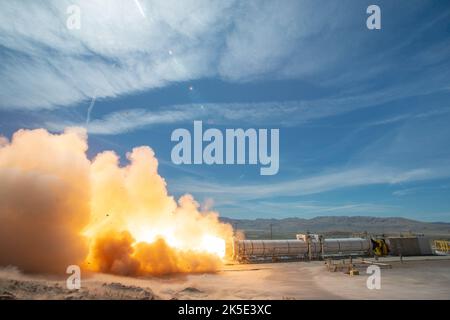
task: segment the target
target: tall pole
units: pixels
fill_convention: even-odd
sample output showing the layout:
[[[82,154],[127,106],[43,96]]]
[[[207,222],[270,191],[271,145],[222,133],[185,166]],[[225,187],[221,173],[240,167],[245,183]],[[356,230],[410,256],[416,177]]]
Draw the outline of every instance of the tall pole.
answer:
[[[270,239],[272,240],[273,237],[271,236],[273,235],[272,232],[272,226],[273,226],[271,222],[270,227]]]

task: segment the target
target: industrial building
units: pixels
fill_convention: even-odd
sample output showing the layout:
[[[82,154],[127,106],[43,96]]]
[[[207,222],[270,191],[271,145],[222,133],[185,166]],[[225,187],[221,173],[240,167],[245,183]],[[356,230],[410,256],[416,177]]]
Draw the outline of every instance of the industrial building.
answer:
[[[232,251],[233,259],[239,262],[251,262],[269,260],[276,261],[290,259],[298,259],[307,260],[344,257],[357,256],[384,256],[388,255],[407,256],[414,256],[429,255],[433,254],[429,239],[422,236],[399,237],[347,238],[325,238],[321,235],[317,234],[298,234],[297,239],[287,240],[242,240],[234,239]]]

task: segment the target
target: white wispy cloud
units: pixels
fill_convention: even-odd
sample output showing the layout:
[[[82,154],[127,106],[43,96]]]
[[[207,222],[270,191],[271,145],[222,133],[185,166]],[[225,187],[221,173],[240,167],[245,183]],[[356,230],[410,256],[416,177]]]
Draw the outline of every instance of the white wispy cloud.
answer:
[[[168,124],[193,119],[192,117],[196,113],[178,110],[173,110],[154,112],[149,112],[143,109],[132,109],[111,113],[100,119],[91,120],[86,125],[82,122],[60,121],[48,121],[44,123],[44,126],[50,130],[55,131],[62,131],[67,127],[86,127],[89,133],[103,135],[111,135],[129,132],[151,125]]]
[[[135,131],[153,125],[169,124],[197,120],[204,120],[210,124],[227,125],[239,123],[241,125],[266,125],[291,126],[309,122],[315,120],[342,114],[356,110],[375,106],[408,96],[416,96],[429,93],[429,91],[411,90],[407,87],[397,87],[389,90],[376,91],[368,94],[303,101],[279,101],[252,103],[215,103],[172,105],[154,108],[150,106],[145,109],[124,109],[104,115],[100,118],[92,119],[86,124],[80,121],[76,122],[59,119],[46,120],[38,125],[42,125],[51,130],[62,131],[67,127],[72,126],[86,127],[90,134],[112,135]],[[419,119],[444,114],[449,112],[448,108],[421,113],[400,115],[391,118],[369,123],[362,125],[369,126],[380,125],[408,119]]]
[[[395,196],[399,196],[399,197],[403,196],[407,196],[425,192],[432,192],[441,191],[449,189],[449,185],[440,185],[436,186],[425,186],[409,188],[405,188],[397,190],[392,193]]]
[[[366,67],[372,63],[373,55],[368,58],[366,50],[355,50],[355,41],[362,48],[372,40],[361,32],[358,6],[332,2],[324,6],[316,1],[304,1],[288,0],[280,2],[257,0],[240,1],[178,0],[155,1],[147,0],[132,1],[128,0],[50,0],[46,1],[3,1],[0,13],[0,39],[2,63],[0,69],[0,108],[18,108],[31,110],[69,105],[91,99],[95,91],[98,98],[111,97],[165,86],[171,83],[211,77],[216,77],[232,81],[245,81],[262,78],[277,79],[295,78],[335,87],[362,77],[367,81],[385,71],[369,72]],[[427,81],[427,87],[448,87],[448,71],[441,66],[447,65],[448,41],[436,44],[442,53],[416,58],[429,67],[418,77],[411,77],[409,82]],[[81,30],[71,30],[66,27],[68,5],[78,5],[81,10]],[[391,52],[382,59],[396,65],[395,52]],[[413,17],[411,11],[405,10],[403,14]],[[350,70],[353,76],[346,76]]]
[[[4,52],[0,72],[0,108],[53,108],[57,106],[72,104],[91,97],[95,89],[99,98],[110,97],[146,89],[157,88],[171,82],[202,78],[216,75],[232,79],[239,79],[251,75],[264,74],[285,57],[285,53],[292,37],[297,33],[306,33],[292,25],[302,14],[297,1],[285,1],[280,8],[282,12],[276,13],[270,1],[248,1],[244,3],[232,0],[228,1],[189,0],[181,2],[174,0],[160,1],[140,0],[138,8],[135,2],[127,0],[110,1],[106,0],[55,0],[43,2],[31,1],[15,2],[3,1],[0,13],[0,43]],[[66,29],[67,9],[71,5],[78,5],[81,10],[81,30]],[[250,19],[254,21],[251,38],[246,35],[247,29],[241,25]],[[240,70],[243,61],[248,66],[237,73],[230,70]],[[284,32],[287,25],[290,29],[290,37]],[[267,22],[267,14],[277,17]],[[250,57],[253,63],[246,63]],[[308,21],[312,17],[302,17]],[[305,3],[302,7],[311,6]]]
[[[326,172],[316,175],[292,179],[280,182],[264,183],[240,184],[237,189],[235,184],[217,183],[203,180],[189,179],[183,179],[177,180],[173,187],[173,191],[178,192],[187,191],[196,194],[208,194],[213,197],[217,196],[225,196],[233,201],[246,200],[262,199],[270,197],[289,196],[301,196],[321,193],[344,188],[385,184],[397,185],[403,183],[436,179],[450,176],[450,170],[448,167],[436,168],[417,168],[408,170],[395,168],[368,165],[359,168],[343,169],[330,172]]]
[[[48,121],[44,121],[43,125],[50,130],[59,131],[63,131],[65,127],[74,126],[86,126],[90,134],[112,135],[135,131],[153,125],[169,124],[197,120],[204,120],[211,124],[228,124],[238,122],[242,124],[259,124],[272,122],[279,124],[285,122],[287,118],[293,124],[294,117],[298,118],[301,112],[304,116],[301,121],[306,121],[317,116],[311,113],[307,115],[307,108],[302,102],[270,102],[268,103],[216,103],[175,105],[152,109],[126,109],[107,114],[100,118],[93,119],[86,125],[80,121],[76,122],[57,119]]]
[[[140,1],[141,8],[148,13],[149,19],[144,19],[133,1],[125,0],[110,1],[104,0],[91,1],[87,0],[71,1],[58,0],[43,2],[26,1],[20,2],[3,2],[0,14],[0,43],[5,51],[0,76],[1,108],[52,108],[56,106],[72,104],[91,97],[95,89],[99,98],[115,96],[144,89],[160,87],[171,81],[181,81],[210,75],[210,67],[215,58],[214,50],[219,44],[215,39],[215,34],[228,25],[227,21],[221,22],[220,17],[233,5],[233,1],[211,3],[207,1]],[[78,5],[81,10],[81,30],[69,30],[66,26],[67,15],[66,10],[69,5]]]
[[[426,112],[412,113],[402,114],[387,118],[381,120],[375,121],[365,124],[367,126],[376,126],[390,124],[399,122],[407,120],[414,120],[427,118],[437,116],[444,115],[450,113],[450,108],[446,107],[445,107],[435,110],[431,110]]]

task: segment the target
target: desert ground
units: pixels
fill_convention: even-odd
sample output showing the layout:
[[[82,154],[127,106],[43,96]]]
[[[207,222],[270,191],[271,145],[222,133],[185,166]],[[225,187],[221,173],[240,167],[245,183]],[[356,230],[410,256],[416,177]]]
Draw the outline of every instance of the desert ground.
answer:
[[[242,299],[246,300],[251,299],[450,299],[450,257],[409,257],[400,262],[399,258],[381,258],[379,262],[390,264],[392,268],[381,268],[381,289],[368,290],[366,283],[368,276],[363,265],[359,267],[360,275],[351,276],[341,271],[333,272],[328,271],[323,261],[244,264],[227,264],[217,273],[138,278],[116,276],[105,274],[82,274],[81,290],[68,290],[64,279],[52,278],[47,276],[25,275],[13,268],[4,268],[0,270],[0,299]],[[360,259],[355,259],[353,263],[358,263]]]

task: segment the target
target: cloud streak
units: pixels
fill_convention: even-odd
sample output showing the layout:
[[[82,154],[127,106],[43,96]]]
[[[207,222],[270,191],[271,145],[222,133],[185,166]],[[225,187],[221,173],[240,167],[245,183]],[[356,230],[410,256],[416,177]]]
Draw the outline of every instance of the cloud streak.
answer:
[[[293,126],[325,118],[347,113],[359,109],[377,106],[391,101],[408,97],[428,94],[430,90],[411,90],[407,87],[403,88],[398,87],[372,93],[345,97],[337,97],[312,100],[250,103],[202,103],[174,105],[151,108],[125,109],[107,114],[100,118],[91,120],[84,124],[80,122],[69,121],[60,119],[47,120],[41,124],[50,130],[61,131],[70,126],[85,126],[89,133],[101,135],[115,135],[135,131],[154,125],[181,123],[197,120],[204,120],[210,124],[221,125],[229,125],[238,123],[242,125],[260,125]],[[416,114],[408,114],[365,124],[365,126],[374,126],[396,122],[404,120],[425,118],[448,113],[449,108]]]
[[[235,200],[249,200],[262,199],[270,197],[289,196],[302,196],[322,193],[345,188],[384,184],[397,185],[403,183],[436,179],[450,177],[450,169],[447,167],[435,168],[417,168],[408,170],[377,166],[373,165],[367,165],[357,168],[335,170],[331,172],[325,172],[317,175],[293,179],[280,182],[251,184],[240,184],[238,189],[234,184],[215,183],[190,179],[178,180],[175,186],[174,191],[178,192],[186,189],[195,194],[207,194],[213,197],[217,195],[225,195]]]

